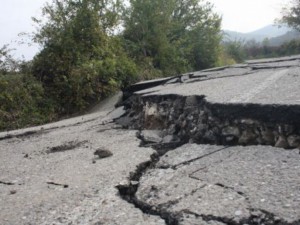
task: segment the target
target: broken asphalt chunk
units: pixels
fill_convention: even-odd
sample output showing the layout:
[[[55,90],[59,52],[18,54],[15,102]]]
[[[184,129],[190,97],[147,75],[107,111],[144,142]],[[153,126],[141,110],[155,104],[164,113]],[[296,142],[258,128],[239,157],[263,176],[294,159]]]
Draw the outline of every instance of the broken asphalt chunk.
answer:
[[[94,153],[94,155],[99,157],[100,159],[110,157],[114,154],[112,152],[104,148],[98,148]]]

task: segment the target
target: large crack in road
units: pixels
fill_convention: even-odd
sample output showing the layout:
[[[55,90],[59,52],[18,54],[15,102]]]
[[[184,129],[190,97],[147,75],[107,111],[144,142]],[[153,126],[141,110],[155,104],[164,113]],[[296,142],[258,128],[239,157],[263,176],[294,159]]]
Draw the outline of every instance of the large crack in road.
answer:
[[[37,224],[41,225],[58,224],[123,224],[132,225],[141,224],[161,225],[166,223],[158,217],[146,215],[132,205],[121,199],[118,190],[114,187],[121,183],[128,182],[129,173],[135,169],[136,165],[147,161],[154,152],[151,148],[138,148],[139,142],[135,136],[135,131],[124,130],[110,121],[122,114],[122,110],[118,109],[112,112],[108,110],[55,123],[38,127],[15,131],[0,133],[3,138],[0,142],[0,225],[22,225]],[[100,149],[106,149],[112,153],[106,159],[94,154]]]
[[[129,185],[121,185],[117,186],[123,199],[133,204],[147,214],[151,215],[160,216],[168,225],[187,224],[205,224],[204,222],[222,222],[222,224],[236,225],[251,224],[249,225],[270,224],[295,225],[300,223],[297,202],[293,207],[289,200],[290,195],[282,192],[282,184],[288,185],[283,188],[290,188],[288,193],[294,193],[299,199],[299,182],[294,183],[283,177],[287,177],[293,168],[298,170],[294,177],[300,176],[298,163],[300,158],[298,150],[294,150],[292,154],[285,152],[281,154],[283,150],[266,147],[260,151],[252,147],[246,149],[239,147],[235,149],[229,148],[232,152],[223,152],[229,149],[216,146],[206,146],[202,153],[203,155],[193,159],[181,159],[183,151],[196,150],[197,154],[201,154],[201,147],[197,145],[183,145],[175,150],[171,150],[162,155],[156,154],[152,156],[152,160],[142,164],[131,176]],[[245,161],[240,162],[235,166],[231,161],[244,160],[248,160],[253,163],[248,167],[244,165],[246,170],[250,169],[259,163],[254,160],[263,157],[268,158],[273,155],[274,150],[278,155],[276,159],[265,166],[261,164],[259,168],[252,168],[251,173],[247,173],[242,170],[235,176],[235,180],[217,179],[222,176],[234,175],[235,170],[242,169],[238,167]],[[272,182],[272,176],[276,174],[267,174],[281,164],[274,163],[279,159],[288,164],[292,169],[277,177],[275,182]],[[227,164],[233,166],[226,174],[215,176],[216,172],[220,173],[219,169],[203,177],[203,169],[207,172],[210,168],[221,167],[221,171]],[[274,196],[272,197],[268,191],[264,192],[259,187],[264,181],[266,186],[271,186]],[[248,156],[257,155],[255,159],[250,159],[245,156],[233,159],[230,157],[239,155],[240,151],[248,153]],[[251,179],[259,170],[262,174],[260,179],[253,179],[248,184],[244,179]],[[191,223],[185,217],[190,214],[194,215],[196,223]],[[286,202],[276,203],[279,198],[287,198]],[[231,205],[230,210],[226,211],[227,204]],[[199,197],[204,194],[199,200],[205,202],[205,204],[198,202]],[[282,208],[289,208],[287,211],[282,213]],[[286,159],[290,157],[295,157],[293,161]],[[269,163],[265,158],[261,163]],[[216,180],[208,180],[211,175]],[[176,164],[178,158],[183,161]],[[245,204],[239,204],[242,198]],[[170,161],[174,164],[166,166]],[[277,174],[282,169],[278,167]],[[218,208],[221,204],[221,207],[215,211],[214,207]],[[255,197],[258,192],[261,196]],[[235,182],[241,182],[238,186]],[[264,205],[267,200],[270,203]],[[198,206],[193,208],[194,203]],[[264,157],[265,152],[269,153]],[[195,182],[190,180],[195,178]],[[281,196],[277,199],[276,200],[276,196]],[[201,167],[201,171],[197,168]],[[274,202],[277,206],[273,206]],[[201,219],[204,223],[200,223]],[[290,186],[292,183],[294,187]]]
[[[300,176],[299,156],[300,140],[300,109],[299,105],[240,103],[249,101],[269,87],[285,77],[288,71],[284,66],[279,65],[276,71],[269,76],[251,90],[224,103],[212,102],[202,95],[188,96],[177,94],[166,94],[164,84],[160,84],[162,91],[148,83],[149,88],[144,91],[136,87],[138,92],[128,97],[124,103],[128,115],[116,120],[126,128],[140,130],[137,136],[141,141],[141,145],[151,147],[157,151],[150,161],[138,168],[131,176],[131,183],[117,187],[123,199],[133,204],[147,214],[159,216],[169,225],[186,224],[206,224],[253,225],[266,224],[295,225],[300,223],[300,213],[298,209],[300,205],[300,181],[296,178]],[[203,78],[201,82],[212,79]],[[185,83],[195,83],[191,80]],[[294,67],[293,64],[286,67]],[[172,83],[169,78],[167,82]]]
[[[300,111],[300,105],[270,105],[248,104],[230,104],[210,103],[202,96],[157,95],[143,97],[135,95],[124,103],[128,110],[127,116],[119,119],[118,122],[124,126],[132,129],[161,130],[161,139],[167,138],[184,143],[212,144],[223,145],[267,145],[290,149],[297,148],[300,144],[300,123],[299,119]]]
[[[152,160],[139,166],[130,178],[131,182],[127,185],[121,185],[117,186],[123,199],[133,204],[147,214],[161,217],[169,225],[186,224],[205,224],[210,222],[234,225],[251,224],[249,225],[270,224],[295,225],[300,223],[297,205],[299,205],[299,181],[293,184],[294,180],[285,179],[295,169],[294,178],[299,176],[299,151],[286,152],[280,149],[275,149],[267,146],[260,150],[253,147],[233,147],[223,148],[219,146],[208,146],[187,144],[172,150],[168,149],[165,153],[152,155]],[[277,168],[281,162],[291,167],[289,171],[285,171],[280,177],[274,178],[276,182],[272,182],[272,176],[280,173],[282,168]],[[289,194],[282,193],[282,189],[289,188],[289,193],[294,193],[298,199],[296,202],[290,203]],[[272,193],[259,189],[262,183],[273,188]],[[220,177],[224,176],[228,178],[231,174],[235,179],[222,180]],[[261,178],[253,178],[256,172],[261,172]],[[193,215],[195,223],[189,221],[188,215]],[[281,198],[287,198],[286,202],[275,203]],[[216,177],[225,167],[228,171]],[[282,212],[282,208],[289,208],[286,212]],[[266,160],[277,155],[274,160]],[[246,165],[245,161],[249,161],[251,165]],[[234,175],[235,171],[240,169],[239,173]],[[215,211],[214,207],[218,208],[221,204],[221,208]],[[199,197],[204,194],[199,200],[206,203],[198,202]],[[257,191],[260,196],[255,198]],[[201,155],[191,159],[196,154]],[[246,170],[252,170],[247,175]],[[226,207],[231,208],[226,213]],[[263,158],[260,163],[256,161]],[[244,182],[248,178],[250,182]],[[194,203],[198,206],[193,208]],[[288,159],[293,156],[293,160]],[[241,164],[245,168],[240,168]],[[217,168],[212,173],[213,168]],[[240,205],[240,201],[245,202]],[[186,154],[187,158],[182,157]],[[269,203],[264,205],[265,201]],[[292,207],[293,203],[297,204]],[[255,157],[248,159],[254,155]]]

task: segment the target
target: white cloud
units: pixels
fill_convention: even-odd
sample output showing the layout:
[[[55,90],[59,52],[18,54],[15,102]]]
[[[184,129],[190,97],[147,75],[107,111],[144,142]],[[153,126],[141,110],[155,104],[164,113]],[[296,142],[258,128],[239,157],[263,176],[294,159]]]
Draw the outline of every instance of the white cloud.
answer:
[[[242,32],[249,32],[263,27],[270,24],[273,24],[275,19],[280,17],[280,13],[284,3],[289,1],[277,0],[210,0],[215,6],[215,11],[222,15],[223,19],[223,23],[222,25],[224,29]]]

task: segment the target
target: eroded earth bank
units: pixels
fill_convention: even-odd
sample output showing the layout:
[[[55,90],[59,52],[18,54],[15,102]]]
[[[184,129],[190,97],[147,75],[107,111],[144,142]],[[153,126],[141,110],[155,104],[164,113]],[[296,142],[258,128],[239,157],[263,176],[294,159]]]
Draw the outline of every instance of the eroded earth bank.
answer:
[[[6,225],[17,224],[90,224],[94,225],[107,224],[143,224],[194,225],[209,224],[213,225],[272,224],[293,225],[300,224],[300,89],[300,56],[256,61],[250,61],[245,64],[196,72],[173,77],[136,84],[124,91],[123,101],[119,101],[118,108],[114,109],[114,101],[104,104],[94,113],[44,126],[0,133],[0,224]]]

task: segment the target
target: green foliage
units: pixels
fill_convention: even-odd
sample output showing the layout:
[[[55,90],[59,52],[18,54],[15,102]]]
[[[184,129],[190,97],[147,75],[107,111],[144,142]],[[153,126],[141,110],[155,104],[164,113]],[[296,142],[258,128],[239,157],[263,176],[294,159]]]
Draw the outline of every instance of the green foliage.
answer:
[[[300,31],[300,0],[293,0],[289,2],[291,2],[291,6],[287,6],[282,9],[282,17],[279,21],[279,23],[288,25],[290,27],[296,30]]]
[[[217,60],[219,51],[220,35],[220,24],[221,18],[212,12],[212,6],[208,3],[204,4],[201,0],[168,0],[164,1],[156,0],[131,0],[129,8],[125,11],[124,20],[125,29],[123,34],[126,48],[130,55],[139,65],[140,73],[143,78],[147,78],[162,74],[166,76],[191,70],[197,70],[213,66]]]
[[[220,64],[230,64],[230,59],[234,59],[232,60],[239,63],[247,59],[269,58],[274,57],[286,56],[291,55],[300,54],[300,40],[293,40],[285,43],[279,46],[270,46],[267,39],[261,44],[253,41],[245,43],[239,42],[228,42],[224,43],[223,48],[224,48],[223,55],[220,59]]]
[[[134,80],[136,72],[134,63],[130,61],[124,52],[119,39],[108,35],[109,31],[117,24],[118,12],[119,3],[111,0],[63,0],[59,1],[54,1],[52,5],[46,5],[43,10],[44,15],[48,17],[48,21],[44,24],[41,24],[41,28],[34,39],[45,47],[35,58],[33,64],[33,75],[43,82],[48,98],[58,103],[57,111],[62,114],[68,114],[86,108],[89,104],[98,100],[104,97]]]
[[[300,40],[293,40],[289,42],[283,44],[279,50],[280,54],[283,55],[293,55],[300,54]]]
[[[244,47],[244,43],[241,41],[236,41],[238,40],[234,41],[227,42],[223,44],[225,49],[226,54],[236,62],[239,63],[243,62],[246,59],[246,55]]]
[[[220,28],[221,18],[213,12],[213,6],[200,0],[130,0],[131,5],[123,11],[125,4],[118,0],[53,0],[42,8],[43,16],[41,20],[33,18],[38,27],[33,40],[43,48],[35,57],[32,62],[24,62],[12,59],[7,45],[0,49],[0,129],[12,129],[55,120],[60,117],[80,111],[117,90],[123,88],[136,81],[161,76],[173,75],[179,73],[211,67],[223,61],[220,56],[221,49],[220,44],[221,37]],[[124,32],[116,36],[116,29],[124,26]]]
[[[9,74],[11,75],[0,75],[0,130],[9,129],[14,129],[23,127],[29,125],[33,125],[40,124],[47,121],[54,119],[55,115],[51,109],[52,108],[45,105],[43,94],[44,95],[43,89],[40,83],[35,80],[35,78],[29,75],[17,74],[19,75],[13,74],[15,75]]]
[[[29,75],[30,67],[30,62],[26,62],[14,59],[10,53],[12,50],[7,47],[9,46],[5,46],[0,49],[0,130],[7,130],[19,128],[31,125],[40,124],[54,119],[53,111],[51,111],[51,104],[47,105],[47,102],[44,98],[44,91],[42,85],[31,75]]]
[[[19,60],[15,60],[11,54],[9,53],[13,50],[8,48],[10,47],[7,45],[5,45],[0,48],[0,74],[11,74],[21,70],[25,68],[25,62],[23,62]]]
[[[216,66],[221,66],[232,65],[237,63],[227,52],[224,46],[222,46],[220,51],[218,60]]]

